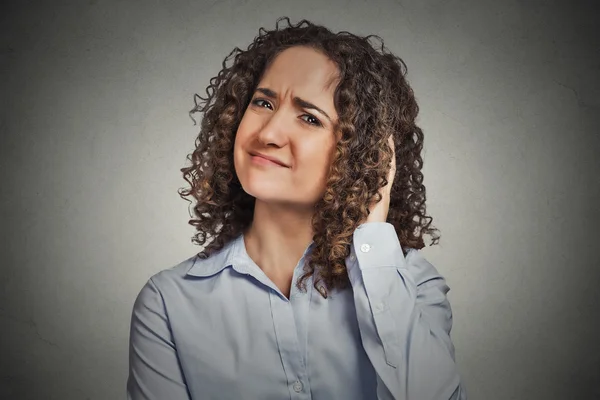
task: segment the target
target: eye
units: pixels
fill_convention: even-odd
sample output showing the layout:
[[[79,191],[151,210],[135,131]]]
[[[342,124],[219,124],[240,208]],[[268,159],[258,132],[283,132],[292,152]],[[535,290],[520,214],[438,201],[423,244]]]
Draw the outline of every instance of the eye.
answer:
[[[252,104],[256,105],[260,107],[262,106],[258,103],[260,102],[265,102],[265,104],[269,104],[269,105],[271,104],[266,101],[267,100],[262,99],[258,98],[260,99],[256,99],[252,101]]]
[[[323,126],[319,119],[318,119],[314,116],[311,114],[303,114],[302,117],[308,117],[313,120],[312,121],[302,120],[312,126],[321,127]],[[255,105],[259,107],[264,107],[265,104],[268,105],[272,110],[272,108],[269,102],[263,99],[259,98],[252,100],[251,104]],[[264,102],[264,104],[261,105],[261,102]]]
[[[317,126],[319,127],[322,126],[321,122],[315,117],[313,115],[309,114],[304,114],[302,117],[306,116],[311,118],[315,122],[308,122],[308,121],[306,122],[312,125]]]

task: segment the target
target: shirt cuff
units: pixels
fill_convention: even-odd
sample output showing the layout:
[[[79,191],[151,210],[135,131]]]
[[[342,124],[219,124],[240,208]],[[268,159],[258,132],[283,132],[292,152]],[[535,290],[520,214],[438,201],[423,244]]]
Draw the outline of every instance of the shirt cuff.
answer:
[[[402,248],[393,225],[386,222],[371,222],[362,224],[354,231],[351,255],[348,257],[350,261],[358,261],[361,270],[383,267],[389,267],[394,266],[398,268],[405,268],[405,260]]]

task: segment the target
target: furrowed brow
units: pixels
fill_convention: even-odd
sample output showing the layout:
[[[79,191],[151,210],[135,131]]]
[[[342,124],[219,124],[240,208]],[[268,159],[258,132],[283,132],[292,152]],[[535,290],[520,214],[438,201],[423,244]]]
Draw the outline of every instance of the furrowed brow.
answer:
[[[313,109],[317,111],[326,117],[332,123],[331,117],[323,110],[317,106],[305,100],[298,97],[293,97],[293,101],[295,105],[301,108],[308,109]],[[277,93],[270,89],[266,88],[257,88],[256,91],[260,92],[266,96],[273,99],[277,98]]]

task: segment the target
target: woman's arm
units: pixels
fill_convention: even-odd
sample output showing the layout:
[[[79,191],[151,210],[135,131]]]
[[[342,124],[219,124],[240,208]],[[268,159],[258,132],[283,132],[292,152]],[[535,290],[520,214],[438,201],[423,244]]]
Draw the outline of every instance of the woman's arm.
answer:
[[[359,327],[363,346],[378,375],[377,399],[416,400],[466,400],[466,395],[455,362],[454,347],[450,337],[452,325],[452,310],[446,295],[449,289],[444,279],[418,250],[410,250],[405,259],[393,225],[383,222],[371,222],[363,224],[354,232],[352,254],[346,261],[349,277],[352,284]]]
[[[187,389],[171,333],[165,308],[161,294],[151,277],[138,295],[134,304],[131,318],[129,356],[129,375],[127,383],[127,400],[189,400],[190,396]]]

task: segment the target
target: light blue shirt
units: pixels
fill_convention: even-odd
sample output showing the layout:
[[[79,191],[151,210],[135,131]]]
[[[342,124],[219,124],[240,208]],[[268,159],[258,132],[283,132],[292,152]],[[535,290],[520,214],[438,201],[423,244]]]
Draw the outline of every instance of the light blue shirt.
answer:
[[[131,400],[235,399],[266,400],[372,400],[376,399],[425,400],[465,400],[467,396],[455,363],[454,345],[451,340],[452,312],[446,295],[449,290],[445,280],[417,249],[410,249],[405,258],[393,226],[388,223],[371,222],[360,225],[354,232],[350,256],[345,259],[351,286],[341,290],[329,290],[327,300],[312,286],[312,277],[307,280],[307,293],[300,292],[294,284],[303,271],[304,260],[313,243],[308,246],[294,271],[290,299],[286,298],[248,255],[242,234],[206,260],[194,256],[173,267],[154,274],[141,289],[134,304],[131,321],[127,398]]]

